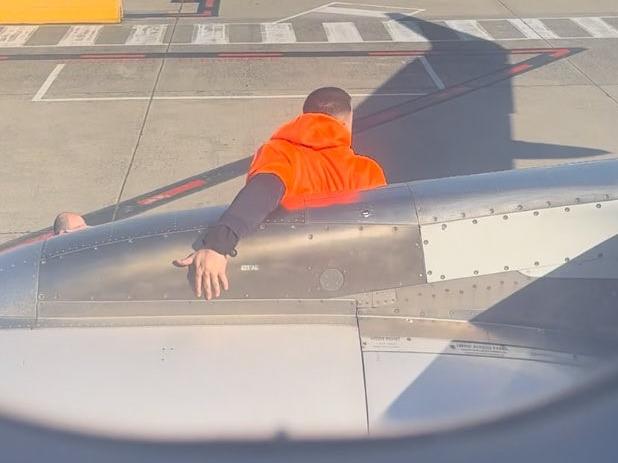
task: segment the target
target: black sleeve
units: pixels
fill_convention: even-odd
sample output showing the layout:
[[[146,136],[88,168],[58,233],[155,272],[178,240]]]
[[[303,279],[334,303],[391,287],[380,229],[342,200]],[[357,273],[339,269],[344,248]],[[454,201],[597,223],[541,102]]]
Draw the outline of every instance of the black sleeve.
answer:
[[[273,174],[258,174],[252,178],[238,194],[232,203],[223,214],[216,225],[209,230],[203,242],[205,248],[213,250],[221,254],[235,256],[236,252],[235,248],[239,240],[254,230],[271,212],[277,208],[285,190],[284,184],[279,177]]]

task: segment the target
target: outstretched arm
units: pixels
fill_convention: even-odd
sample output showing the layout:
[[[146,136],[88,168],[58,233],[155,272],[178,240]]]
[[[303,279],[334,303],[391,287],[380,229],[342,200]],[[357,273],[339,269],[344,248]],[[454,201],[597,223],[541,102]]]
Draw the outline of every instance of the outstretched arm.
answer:
[[[256,229],[259,224],[272,212],[276,209],[285,191],[282,181],[275,174],[256,174],[238,194],[230,206],[223,214],[216,225],[209,231],[204,241],[204,247],[225,255],[234,256],[236,252],[235,247],[238,241]]]
[[[230,206],[221,217],[216,225],[209,230],[204,241],[204,249],[199,250],[180,260],[175,261],[176,265],[184,267],[195,265],[194,280],[194,289],[198,298],[204,292],[207,299],[220,296],[220,286],[228,290],[228,282],[226,274],[227,255],[236,256],[235,248],[239,240],[254,230],[278,205],[285,191],[284,183],[274,174],[256,174],[238,194]]]

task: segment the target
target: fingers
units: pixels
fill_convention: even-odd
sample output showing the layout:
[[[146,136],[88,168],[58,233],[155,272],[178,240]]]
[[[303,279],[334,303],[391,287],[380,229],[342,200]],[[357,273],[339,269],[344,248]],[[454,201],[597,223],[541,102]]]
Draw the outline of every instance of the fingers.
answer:
[[[211,279],[209,273],[204,273],[202,279],[205,291],[206,299],[208,300],[212,299]]]
[[[198,298],[202,296],[202,283],[204,272],[203,266],[196,264],[195,268],[194,281],[194,289],[195,293]]]
[[[188,266],[192,264],[194,259],[194,253],[191,253],[191,254],[184,258],[185,259],[178,259],[173,261],[174,265],[176,265],[180,267],[184,267]]]
[[[228,280],[226,275],[225,270],[219,275],[219,277],[222,283],[223,289],[227,291],[229,287],[229,285]]]
[[[220,297],[220,292],[219,275],[215,273],[212,273],[211,276],[212,286],[213,292],[216,298]]]

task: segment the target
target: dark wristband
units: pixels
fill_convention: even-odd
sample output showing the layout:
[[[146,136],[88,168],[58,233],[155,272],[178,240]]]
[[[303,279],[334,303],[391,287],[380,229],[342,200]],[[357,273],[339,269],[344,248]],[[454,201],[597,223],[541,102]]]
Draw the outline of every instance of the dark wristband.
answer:
[[[203,240],[203,244],[206,249],[210,249],[224,255],[228,255],[232,257],[236,257],[237,253],[235,248],[238,242],[238,238],[234,232],[230,228],[223,224],[218,224],[209,229],[206,236]]]

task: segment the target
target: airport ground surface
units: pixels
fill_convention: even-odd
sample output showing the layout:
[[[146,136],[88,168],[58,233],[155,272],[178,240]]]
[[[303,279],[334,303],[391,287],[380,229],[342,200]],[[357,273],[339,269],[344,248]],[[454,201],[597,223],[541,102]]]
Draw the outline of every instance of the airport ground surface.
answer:
[[[359,123],[354,143],[357,151],[372,155],[384,165],[389,181],[394,182],[614,157],[618,156],[618,7],[614,0],[558,1],[505,0],[431,1],[372,0],[370,7],[362,2],[209,0],[182,3],[170,0],[125,0],[125,20],[119,25],[0,26],[0,243],[49,226],[56,213],[67,209],[87,214],[107,207],[107,217],[122,216],[122,205],[140,196],[132,205],[158,211],[228,203],[243,183],[243,162],[277,126],[299,112],[303,96],[316,87],[336,84],[353,93]]]

